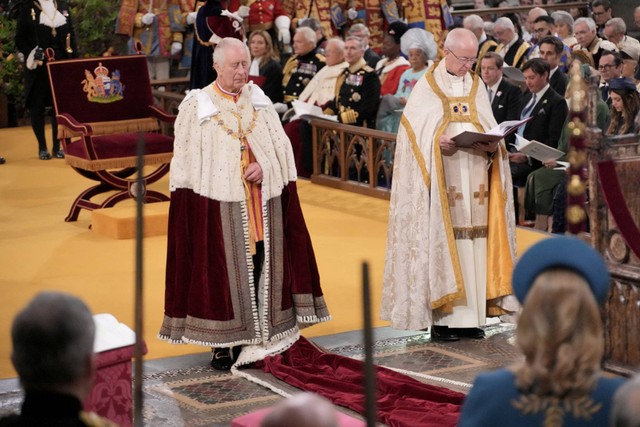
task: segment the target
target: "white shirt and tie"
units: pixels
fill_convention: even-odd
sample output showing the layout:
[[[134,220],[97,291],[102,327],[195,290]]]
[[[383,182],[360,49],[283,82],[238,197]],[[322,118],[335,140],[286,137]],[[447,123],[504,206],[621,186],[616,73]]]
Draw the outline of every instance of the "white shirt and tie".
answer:
[[[546,92],[551,86],[547,83],[545,87],[538,92],[533,94],[532,98],[530,100],[525,106],[522,111],[521,116],[521,120],[526,118],[530,116],[534,108],[540,99],[544,96]],[[522,137],[526,126],[529,124],[526,124],[518,129],[518,134]]]
[[[492,104],[495,97],[498,92],[498,88],[501,83],[503,78],[501,77],[495,84],[487,88],[489,99],[490,104]]]

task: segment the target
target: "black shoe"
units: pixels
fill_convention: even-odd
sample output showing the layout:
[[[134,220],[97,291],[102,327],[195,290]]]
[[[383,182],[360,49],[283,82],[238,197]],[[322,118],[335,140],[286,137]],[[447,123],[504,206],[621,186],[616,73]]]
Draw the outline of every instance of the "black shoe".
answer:
[[[447,327],[448,326],[443,326],[433,325],[431,328],[431,337],[433,341],[449,342],[458,341],[459,337],[454,330]]]
[[[233,363],[230,350],[229,348],[213,348],[212,353],[211,366],[215,369],[221,371],[229,371]]]
[[[4,157],[0,157],[0,165],[3,164],[7,163],[6,162],[6,159]]]
[[[64,151],[61,149],[57,149],[59,150],[54,150],[52,153],[53,157],[57,158],[58,159],[64,159],[65,157]]]
[[[47,160],[51,159],[51,155],[45,150],[40,150],[39,153],[39,159],[42,160]]]
[[[479,328],[453,328],[453,330],[458,336],[468,338],[477,339],[481,339],[485,338],[485,333],[483,329]]]
[[[232,357],[234,362],[237,361],[242,349],[242,346],[234,346],[236,347],[232,347]]]

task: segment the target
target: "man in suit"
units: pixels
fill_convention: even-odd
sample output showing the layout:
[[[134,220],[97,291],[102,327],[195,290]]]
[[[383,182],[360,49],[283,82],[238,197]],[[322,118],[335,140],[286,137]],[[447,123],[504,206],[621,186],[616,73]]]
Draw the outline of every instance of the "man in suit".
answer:
[[[523,94],[518,87],[508,82],[503,76],[503,58],[495,52],[488,52],[481,60],[480,67],[481,77],[487,88],[492,110],[497,123],[501,123],[510,120],[519,120],[521,111]],[[505,138],[505,142],[509,145],[513,144],[515,140],[515,135],[511,134]]]
[[[554,91],[549,84],[550,65],[541,58],[535,58],[527,61],[522,67],[526,85],[529,91],[522,102],[524,106],[521,115],[521,120],[532,115],[532,119],[519,129],[518,133],[528,140],[535,140],[551,147],[557,148],[560,137],[568,112],[568,107],[564,98]],[[509,155],[513,185],[519,189],[523,189],[529,174],[543,165],[540,161],[513,150]],[[524,213],[521,209],[524,203],[524,191],[518,191],[519,220],[524,219]]]
[[[600,91],[602,99],[610,106],[611,102],[609,96],[609,82],[615,78],[621,77],[623,69],[623,61],[622,57],[619,53],[610,51],[603,51],[598,64],[598,69],[601,75],[601,80]]]
[[[554,36],[548,36],[541,39],[539,43],[539,47],[540,57],[549,63],[550,69],[550,73],[549,84],[558,94],[564,97],[569,80],[567,75],[560,69],[560,62],[561,56],[565,47],[563,42],[558,38]]]
[[[588,53],[593,60],[593,64],[597,67],[602,52],[606,50],[617,51],[618,49],[614,44],[597,36],[596,29],[596,24],[594,20],[586,17],[582,17],[577,19],[574,24],[574,33],[577,40],[578,44],[574,45],[573,50],[582,50]]]
[[[506,17],[502,17],[497,19],[494,26],[494,33],[499,43],[500,43],[496,49],[496,52],[504,58],[504,62],[508,65],[519,69],[526,60],[526,55],[531,46],[521,38],[519,36],[512,21]]]

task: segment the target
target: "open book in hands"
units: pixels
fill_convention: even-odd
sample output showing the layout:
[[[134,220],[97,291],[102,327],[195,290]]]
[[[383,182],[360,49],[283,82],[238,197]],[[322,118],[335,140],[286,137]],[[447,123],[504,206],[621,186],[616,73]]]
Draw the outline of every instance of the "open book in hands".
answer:
[[[292,104],[295,115],[290,119],[292,120],[300,118],[319,118],[336,122],[338,121],[337,116],[333,115],[329,115],[325,114],[319,106],[309,103],[297,100],[293,100]]]
[[[500,140],[516,131],[521,126],[533,118],[533,116],[530,116],[522,120],[505,121],[488,131],[484,133],[469,131],[465,131],[451,138],[455,142],[458,147],[471,147],[475,142],[486,143],[491,143]]]
[[[564,152],[534,140],[529,141],[516,133],[516,139],[515,148],[521,153],[543,162],[550,160],[556,160],[565,154]]]

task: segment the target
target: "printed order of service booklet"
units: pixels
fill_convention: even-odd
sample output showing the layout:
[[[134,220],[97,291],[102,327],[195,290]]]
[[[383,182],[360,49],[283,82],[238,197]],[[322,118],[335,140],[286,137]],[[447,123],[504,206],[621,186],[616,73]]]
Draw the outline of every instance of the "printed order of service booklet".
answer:
[[[530,116],[522,120],[505,121],[485,133],[469,131],[464,131],[450,139],[456,142],[457,147],[471,147],[473,143],[480,142],[489,143],[497,141],[515,132],[518,128],[526,123],[534,117]]]
[[[530,141],[516,134],[516,141],[515,148],[520,152],[542,162],[549,160],[556,160],[565,154],[564,152],[555,148],[546,145],[537,141],[533,140]]]

